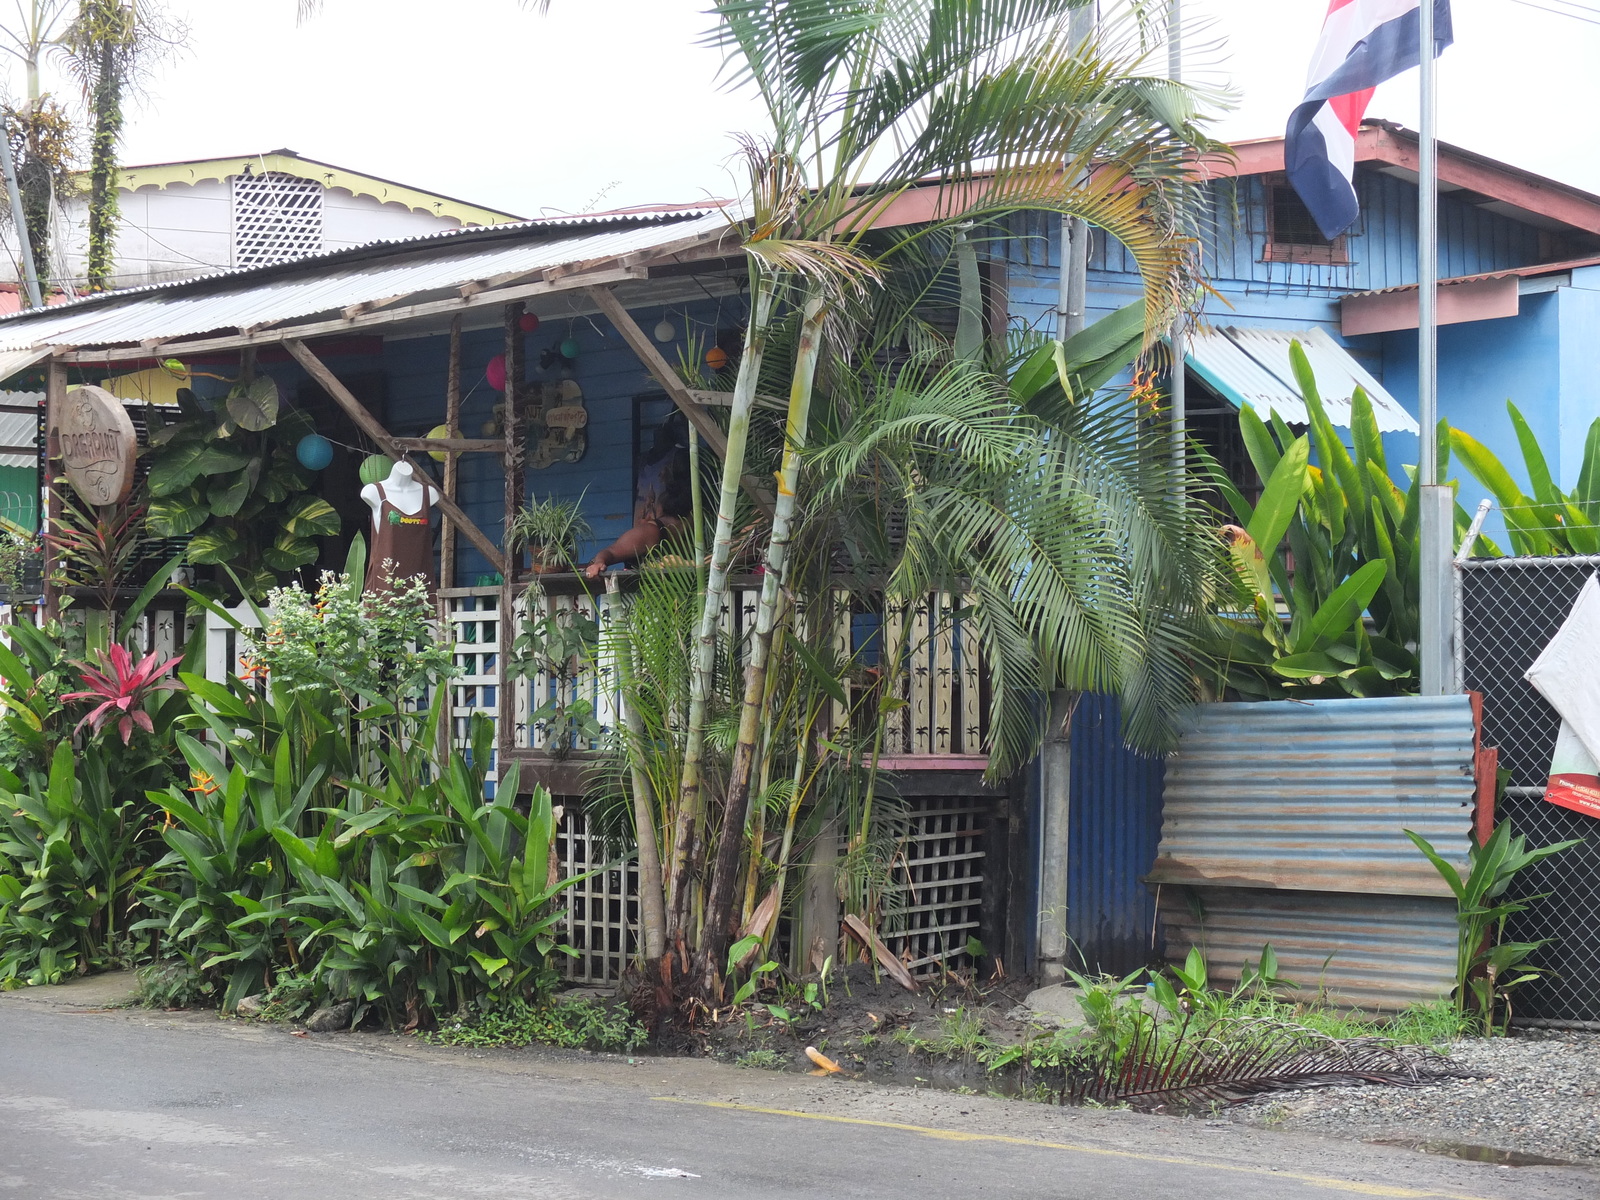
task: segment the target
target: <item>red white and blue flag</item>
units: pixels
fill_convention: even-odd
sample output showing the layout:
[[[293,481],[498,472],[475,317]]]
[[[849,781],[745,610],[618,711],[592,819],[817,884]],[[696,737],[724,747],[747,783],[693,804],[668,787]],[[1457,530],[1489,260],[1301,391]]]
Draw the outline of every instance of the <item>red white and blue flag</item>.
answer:
[[[1379,84],[1420,64],[1420,0],[1331,0],[1309,73],[1306,96],[1290,117],[1286,134],[1285,163],[1288,179],[1330,241],[1350,228],[1360,214],[1353,182],[1356,136],[1371,95]],[[1453,41],[1449,0],[1435,0],[1435,56]]]

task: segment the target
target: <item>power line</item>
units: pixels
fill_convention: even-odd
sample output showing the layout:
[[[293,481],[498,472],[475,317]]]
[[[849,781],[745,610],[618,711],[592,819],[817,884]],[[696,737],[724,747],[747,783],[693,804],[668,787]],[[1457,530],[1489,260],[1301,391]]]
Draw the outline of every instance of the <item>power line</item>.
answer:
[[[1537,3],[1532,0],[1511,0],[1511,2],[1550,15],[1563,17],[1600,27],[1600,10],[1574,5],[1582,12],[1548,7],[1542,3]],[[1549,3],[1560,3],[1564,0],[1548,0]]]

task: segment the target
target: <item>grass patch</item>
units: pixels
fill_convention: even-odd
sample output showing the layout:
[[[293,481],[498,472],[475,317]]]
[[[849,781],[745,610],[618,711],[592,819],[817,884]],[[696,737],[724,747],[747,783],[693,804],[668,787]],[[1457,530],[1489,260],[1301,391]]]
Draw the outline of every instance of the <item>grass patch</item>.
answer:
[[[586,999],[558,1000],[534,1005],[517,999],[478,1014],[443,1023],[438,1030],[417,1035],[432,1044],[477,1047],[519,1047],[537,1043],[565,1048],[631,1052],[646,1041],[647,1032],[624,1007]]]
[[[787,1058],[781,1053],[773,1049],[763,1048],[742,1053],[735,1061],[737,1066],[747,1068],[780,1071],[786,1068]]]

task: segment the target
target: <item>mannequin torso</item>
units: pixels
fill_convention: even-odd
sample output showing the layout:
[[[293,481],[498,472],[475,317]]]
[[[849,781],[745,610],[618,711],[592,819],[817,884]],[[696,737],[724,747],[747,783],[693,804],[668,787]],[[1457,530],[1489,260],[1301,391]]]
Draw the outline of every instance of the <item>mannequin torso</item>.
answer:
[[[382,484],[370,484],[363,487],[360,496],[372,511],[375,524],[379,519],[382,504],[385,498],[390,505],[409,515],[415,515],[421,511],[425,500],[430,507],[437,504],[440,492],[431,485],[423,483],[410,463],[402,462],[396,464]]]

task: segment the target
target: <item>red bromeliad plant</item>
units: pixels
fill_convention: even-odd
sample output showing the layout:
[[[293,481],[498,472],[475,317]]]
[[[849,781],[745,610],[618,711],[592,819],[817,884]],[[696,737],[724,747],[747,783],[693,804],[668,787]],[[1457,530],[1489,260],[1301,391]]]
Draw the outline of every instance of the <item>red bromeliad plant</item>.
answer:
[[[109,650],[97,652],[100,660],[99,667],[80,662],[75,663],[88,690],[66,694],[61,699],[100,701],[79,723],[74,732],[89,724],[97,735],[113,717],[117,718],[118,730],[125,745],[129,743],[135,725],[153,734],[153,723],[144,706],[147,699],[158,692],[177,689],[180,685],[166,676],[182,659],[175,657],[158,666],[156,653],[151,653],[136,665],[126,648],[114,644]]]

